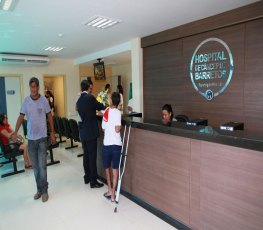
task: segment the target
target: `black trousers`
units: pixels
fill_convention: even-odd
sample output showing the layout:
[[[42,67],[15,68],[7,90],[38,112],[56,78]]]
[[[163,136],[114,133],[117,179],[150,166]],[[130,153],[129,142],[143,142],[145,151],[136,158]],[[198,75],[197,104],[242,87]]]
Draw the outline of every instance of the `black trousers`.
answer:
[[[84,173],[85,171],[84,180],[86,181],[90,181],[90,183],[95,183],[97,179],[97,139],[93,139],[95,140],[87,141],[82,141],[82,147],[84,152],[83,161]]]

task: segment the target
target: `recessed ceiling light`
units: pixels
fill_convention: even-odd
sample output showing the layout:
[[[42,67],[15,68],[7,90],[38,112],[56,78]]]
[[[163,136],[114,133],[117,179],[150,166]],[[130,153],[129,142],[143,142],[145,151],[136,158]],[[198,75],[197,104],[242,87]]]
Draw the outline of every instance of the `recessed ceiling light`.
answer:
[[[0,0],[0,9],[5,11],[9,11],[13,10],[17,0]]]
[[[46,51],[57,52],[61,51],[66,47],[56,47],[50,46],[44,49]]]
[[[86,26],[92,26],[90,27],[105,29],[117,24],[121,22],[118,20],[108,18],[101,16],[95,16],[93,17],[89,20],[83,23]]]

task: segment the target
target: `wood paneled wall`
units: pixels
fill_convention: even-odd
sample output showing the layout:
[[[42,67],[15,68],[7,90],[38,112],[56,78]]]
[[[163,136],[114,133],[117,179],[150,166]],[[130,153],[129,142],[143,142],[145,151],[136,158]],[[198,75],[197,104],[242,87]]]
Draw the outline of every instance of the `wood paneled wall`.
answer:
[[[132,128],[130,139],[126,168],[122,184],[126,191],[138,197],[147,203],[164,212],[188,226],[194,230],[220,230],[224,229],[239,230],[259,230],[263,229],[263,200],[262,196],[263,190],[263,156],[262,152],[250,150],[203,141],[134,128]],[[99,175],[103,176],[105,175],[102,167],[101,152],[99,150],[98,171]]]
[[[216,126],[229,121],[235,121],[244,122],[246,131],[256,132],[262,132],[263,128],[263,52],[263,3],[260,2],[249,6],[206,19],[194,23],[150,36],[142,39],[143,53],[144,65],[143,63],[144,75],[144,114],[145,118],[156,119],[161,119],[161,108],[163,104],[168,103],[173,105],[174,114],[187,114],[191,119],[203,117],[208,118],[210,126]],[[223,94],[216,97],[211,101],[208,101],[197,93],[192,85],[190,77],[190,61],[194,51],[201,41],[211,37],[216,37],[225,41],[231,50],[234,60],[234,70],[231,82]],[[237,15],[238,11],[243,13],[234,19],[232,15]],[[206,27],[208,31],[204,32]]]

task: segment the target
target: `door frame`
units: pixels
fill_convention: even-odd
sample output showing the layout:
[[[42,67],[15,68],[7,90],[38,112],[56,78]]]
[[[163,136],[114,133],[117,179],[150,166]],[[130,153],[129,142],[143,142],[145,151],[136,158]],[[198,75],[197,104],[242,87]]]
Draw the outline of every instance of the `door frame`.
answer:
[[[44,74],[43,77],[43,85],[44,83],[45,77],[51,78],[54,77],[62,77],[63,81],[63,85],[64,99],[64,117],[68,117],[67,112],[68,111],[67,108],[67,95],[65,89],[66,91],[66,76],[63,74]],[[43,89],[44,91],[44,88]]]

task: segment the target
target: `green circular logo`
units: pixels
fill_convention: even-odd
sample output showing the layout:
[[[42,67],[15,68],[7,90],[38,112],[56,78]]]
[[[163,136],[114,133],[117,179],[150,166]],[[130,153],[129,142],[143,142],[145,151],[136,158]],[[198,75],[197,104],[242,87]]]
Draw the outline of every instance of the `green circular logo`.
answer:
[[[232,77],[234,64],[233,63],[233,57],[231,52],[229,48],[225,42],[220,39],[216,38],[208,38],[199,44],[193,54],[190,65],[190,74],[191,80],[195,90],[201,95],[207,99],[207,100],[211,100],[215,97],[224,92],[230,82]]]

